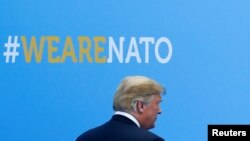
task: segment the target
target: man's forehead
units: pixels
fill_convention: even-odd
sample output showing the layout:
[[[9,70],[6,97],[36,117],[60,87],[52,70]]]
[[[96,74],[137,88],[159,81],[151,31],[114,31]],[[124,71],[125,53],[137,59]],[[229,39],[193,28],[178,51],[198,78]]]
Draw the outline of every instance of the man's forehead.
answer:
[[[159,101],[162,101],[162,98],[160,94],[156,94],[158,95],[155,95],[155,99]]]

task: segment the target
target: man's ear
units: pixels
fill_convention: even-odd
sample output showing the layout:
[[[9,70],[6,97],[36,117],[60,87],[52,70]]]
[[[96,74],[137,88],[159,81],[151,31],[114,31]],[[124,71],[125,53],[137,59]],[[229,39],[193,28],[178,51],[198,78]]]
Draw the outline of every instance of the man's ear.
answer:
[[[136,108],[139,114],[140,112],[140,114],[143,113],[144,109],[144,105],[143,102],[138,100],[136,103]]]

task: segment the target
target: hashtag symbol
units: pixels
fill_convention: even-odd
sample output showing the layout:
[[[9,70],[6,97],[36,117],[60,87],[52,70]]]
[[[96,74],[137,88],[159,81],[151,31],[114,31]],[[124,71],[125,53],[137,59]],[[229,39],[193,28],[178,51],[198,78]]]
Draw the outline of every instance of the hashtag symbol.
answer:
[[[17,43],[18,38],[16,35],[14,38],[14,42],[12,42],[12,36],[8,36],[8,43],[4,43],[6,44],[4,45],[7,49],[7,51],[2,54],[6,57],[6,61],[4,62],[9,63],[10,58],[12,57],[12,63],[15,63],[15,60],[16,56],[19,56],[19,52],[17,50],[18,47],[20,47],[20,45],[21,44]]]

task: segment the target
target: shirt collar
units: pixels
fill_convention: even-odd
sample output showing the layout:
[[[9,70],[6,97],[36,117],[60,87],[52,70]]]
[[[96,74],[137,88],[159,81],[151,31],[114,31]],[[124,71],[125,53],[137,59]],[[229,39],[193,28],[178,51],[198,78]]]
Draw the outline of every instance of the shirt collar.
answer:
[[[121,115],[126,117],[133,121],[139,128],[140,126],[140,125],[138,121],[135,117],[128,113],[120,111],[115,111],[115,115]]]

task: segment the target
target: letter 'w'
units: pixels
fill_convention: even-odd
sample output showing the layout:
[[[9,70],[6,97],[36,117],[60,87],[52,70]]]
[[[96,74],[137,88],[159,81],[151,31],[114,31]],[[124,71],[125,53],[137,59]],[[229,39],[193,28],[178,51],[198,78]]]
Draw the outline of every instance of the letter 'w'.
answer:
[[[37,48],[36,38],[33,36],[32,36],[30,44],[30,46],[28,49],[26,38],[25,36],[22,36],[21,39],[24,51],[25,59],[26,63],[30,63],[31,61],[33,51],[35,53],[35,57],[36,63],[40,63],[42,59],[42,55],[44,46],[44,42],[46,38],[47,37],[42,36],[40,40],[39,51]]]

